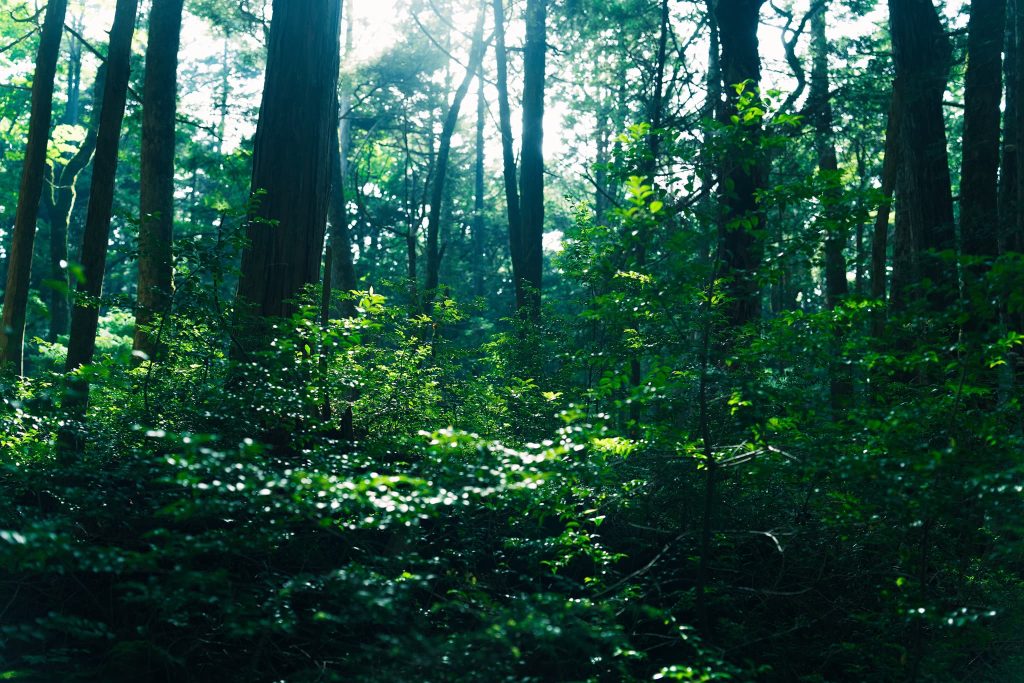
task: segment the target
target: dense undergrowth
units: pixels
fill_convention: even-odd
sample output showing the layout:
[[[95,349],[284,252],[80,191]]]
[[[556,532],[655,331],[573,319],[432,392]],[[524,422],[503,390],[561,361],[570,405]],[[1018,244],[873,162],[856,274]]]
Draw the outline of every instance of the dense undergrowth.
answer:
[[[574,384],[585,364],[559,323],[497,335],[475,353],[445,336],[465,321],[451,303],[431,321],[388,307],[380,295],[364,294],[357,319],[337,320],[322,333],[309,312],[298,314],[267,355],[234,365],[193,314],[170,322],[163,362],[131,364],[125,344],[90,372],[95,386],[82,451],[57,453],[53,446],[63,415],[50,406],[61,382],[56,375],[9,385],[3,418],[0,526],[2,669],[6,680],[200,681],[853,680],[1013,680],[1021,662],[1020,411],[1011,393],[994,406],[962,362],[946,363],[933,347],[882,355],[868,335],[848,335],[846,353],[871,380],[843,420],[830,417],[820,371],[836,324],[859,330],[870,306],[780,317],[722,367],[701,367],[700,357],[679,355],[677,371],[653,371],[639,394],[609,371],[587,391]],[[707,427],[714,440],[714,491],[707,490],[707,453],[698,433],[701,375],[711,386]],[[562,363],[519,375],[524,347],[564,344]],[[343,440],[344,406],[353,405],[356,441]],[[633,399],[643,403],[643,425],[625,418]],[[702,544],[704,515],[711,510],[709,545]],[[325,395],[335,411],[322,416]]]

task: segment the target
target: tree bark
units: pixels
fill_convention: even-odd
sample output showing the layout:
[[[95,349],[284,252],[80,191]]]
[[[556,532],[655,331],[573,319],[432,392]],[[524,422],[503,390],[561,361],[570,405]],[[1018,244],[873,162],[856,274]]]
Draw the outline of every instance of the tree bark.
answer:
[[[503,177],[506,198],[510,251],[516,307],[520,308],[525,302],[521,278],[523,268],[521,248],[521,208],[518,187],[517,171],[513,146],[507,74],[508,60],[505,37],[503,0],[493,0],[493,8],[495,25],[496,80],[499,111],[499,124],[502,143]]]
[[[934,310],[945,309],[958,299],[955,261],[936,253],[955,250],[956,244],[950,176],[942,102],[951,63],[951,45],[932,0],[889,0],[890,22],[896,77],[902,84],[900,124],[901,159],[905,180],[905,192],[899,199],[906,204],[908,234],[903,236],[912,252],[912,258],[894,260],[894,268],[910,269],[901,276],[904,281],[924,286],[927,290],[917,290],[916,299],[924,296]],[[894,306],[908,303],[894,297]]]
[[[38,215],[43,186],[56,69],[68,0],[50,0],[46,9],[36,61],[32,87],[29,132],[21,176],[18,203],[9,257],[0,336],[0,367],[11,365],[18,375],[23,375],[23,347],[33,251]]]
[[[71,285],[68,275],[69,252],[68,248],[70,219],[77,197],[76,188],[78,177],[92,159],[96,144],[100,104],[104,88],[106,68],[105,64],[100,64],[93,87],[92,109],[85,139],[76,154],[63,165],[55,164],[51,174],[50,191],[43,194],[50,231],[49,237],[50,279],[53,284],[49,295],[50,323],[48,340],[52,342],[68,332],[70,317],[70,299]]]
[[[735,327],[760,319],[761,310],[760,291],[756,278],[763,254],[763,243],[759,235],[763,232],[764,217],[758,205],[756,193],[764,184],[760,147],[760,122],[741,125],[734,133],[739,139],[733,142],[735,149],[725,156],[721,173],[719,198],[721,211],[719,236],[720,258],[720,275],[728,279],[727,291],[730,301],[727,311],[728,322]],[[757,34],[760,8],[765,0],[719,0],[715,9],[721,48],[720,66],[726,88],[727,104],[723,111],[723,124],[732,125],[730,118],[735,111],[739,96],[732,86],[745,83],[747,88],[757,88],[760,80],[760,58]]]
[[[351,103],[351,91],[346,83],[340,87],[337,128],[338,140],[331,145],[331,194],[328,214],[329,232],[329,243],[331,247],[331,257],[327,262],[332,271],[332,280],[346,293],[358,287],[352,249],[352,237],[349,230],[345,184],[347,176],[347,162],[350,138],[350,131],[347,117]],[[352,22],[349,18],[346,22],[345,43],[346,58],[351,54],[353,39]],[[346,318],[355,314],[355,306],[348,302],[341,311]]]
[[[332,256],[327,262],[327,266],[332,272],[332,279],[337,282],[345,293],[357,288],[350,233],[349,234],[344,181],[344,166],[342,162],[342,130],[339,124],[337,139],[332,141],[331,150],[331,178],[330,201],[328,213],[330,251]],[[350,318],[354,313],[354,307],[347,303],[343,308],[343,315]]]
[[[440,137],[438,152],[430,199],[427,229],[426,257],[427,256],[424,296],[424,309],[429,310],[439,284],[440,266],[441,261],[440,232],[441,213],[451,149],[451,141],[457,124],[462,103],[474,78],[481,65],[484,51],[483,32],[485,13],[482,5],[474,29],[472,46],[465,75],[458,87],[444,120]]]
[[[897,182],[899,163],[899,81],[893,83],[893,90],[887,121],[881,182],[882,201],[878,208],[873,227],[872,237],[870,279],[872,298],[884,303],[886,299],[888,237],[892,202]],[[877,337],[882,334],[885,317],[879,310],[873,317],[873,332]]]
[[[520,179],[521,217],[520,235],[521,272],[514,274],[523,283],[521,300],[518,308],[534,319],[539,318],[543,269],[544,201],[543,127],[546,55],[546,0],[526,0],[526,29],[524,51],[523,132]]]
[[[158,316],[168,314],[173,290],[172,247],[174,220],[174,182],[175,124],[178,52],[182,19],[183,0],[153,0],[150,16],[143,93],[140,182],[140,213],[136,324],[134,338],[134,349],[152,359],[157,357],[159,340],[151,328]]]
[[[1015,249],[1014,239],[1017,217],[1017,181],[1018,165],[1017,122],[1019,107],[1017,64],[1018,45],[1016,21],[1017,0],[1007,0],[1004,39],[1005,59],[1003,65],[1003,72],[1005,84],[1005,111],[1003,117],[1003,129],[1001,167],[999,175],[999,191],[998,204],[1000,231],[999,237],[1001,253]]]
[[[1000,103],[1002,96],[1002,46],[1005,29],[1006,0],[972,0],[969,24],[967,68],[965,82],[963,153],[960,189],[960,214],[962,251],[965,256],[994,257],[998,254],[998,187],[1000,120]],[[970,288],[974,279],[983,275],[985,268],[971,267],[965,269],[965,282]]]
[[[264,90],[254,146],[251,190],[257,203],[246,231],[250,244],[244,249],[237,300],[259,317],[289,317],[295,310],[294,302],[306,285],[318,282],[325,235],[330,183],[330,148],[334,143],[340,49],[341,0],[323,0],[308,6],[288,0],[274,0]]]
[[[812,10],[811,22],[811,42],[812,64],[809,105],[813,112],[814,138],[820,179],[824,188],[820,199],[825,225],[825,269],[826,303],[831,310],[837,307],[848,294],[847,267],[844,252],[848,236],[841,205],[841,189],[837,154],[834,142],[833,115],[829,91],[828,45],[826,31],[828,4],[825,0],[820,7]],[[829,369],[830,379],[830,401],[833,412],[839,412],[849,407],[853,392],[852,380],[848,368],[842,364],[840,350],[843,340],[838,332],[832,341],[835,347]]]
[[[93,361],[103,283],[113,204],[120,138],[130,72],[131,43],[135,28],[138,0],[117,0],[106,63],[107,69],[100,114],[86,222],[80,255],[83,279],[78,285],[73,309],[65,370],[69,372]],[[88,403],[89,384],[79,379],[69,379],[63,407],[78,416],[83,415]]]

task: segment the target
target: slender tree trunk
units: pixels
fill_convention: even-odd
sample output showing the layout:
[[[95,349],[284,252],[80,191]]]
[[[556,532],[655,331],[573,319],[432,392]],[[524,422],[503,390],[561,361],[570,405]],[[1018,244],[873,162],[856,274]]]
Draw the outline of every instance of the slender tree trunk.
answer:
[[[91,160],[95,150],[99,120],[99,110],[105,81],[106,65],[101,63],[93,87],[92,109],[85,139],[76,154],[64,165],[53,165],[50,191],[43,194],[50,228],[49,243],[50,269],[50,279],[54,284],[49,295],[50,323],[48,341],[57,341],[58,337],[67,333],[70,319],[70,299],[71,285],[68,274],[69,254],[69,227],[77,196],[76,186],[79,176]]]
[[[811,31],[812,70],[809,100],[812,110],[819,175],[824,187],[820,200],[825,226],[825,278],[827,307],[836,308],[848,294],[847,265],[843,252],[848,238],[841,205],[841,183],[833,130],[833,115],[829,92],[828,47],[826,28],[828,5],[827,0],[818,9],[812,10]],[[835,347],[829,369],[830,379],[830,401],[834,414],[848,408],[853,392],[852,380],[847,367],[843,365],[839,351],[844,340],[838,332],[832,341]]]
[[[523,282],[523,298],[518,307],[534,319],[539,318],[543,269],[544,201],[543,127],[546,55],[546,22],[547,0],[526,0],[526,29],[524,51],[523,136],[521,158],[520,187],[521,209],[521,272],[515,276]]]
[[[728,278],[727,293],[731,300],[727,314],[731,326],[740,326],[760,318],[761,310],[760,292],[755,273],[762,262],[763,244],[760,236],[764,226],[764,217],[758,205],[756,193],[764,184],[760,147],[760,126],[758,122],[745,125],[734,133],[740,138],[733,144],[737,147],[724,157],[720,181],[721,226],[720,232],[721,276]],[[745,84],[745,89],[757,88],[760,80],[760,59],[757,35],[760,8],[765,0],[717,0],[716,15],[721,45],[721,68],[726,90],[728,106],[723,110],[723,122],[729,125],[739,97],[732,85]]]
[[[522,223],[516,164],[514,156],[507,74],[508,59],[505,38],[503,0],[493,0],[493,7],[495,26],[496,79],[499,111],[499,124],[502,141],[503,177],[506,197],[510,250],[516,305],[517,309],[525,304],[522,281],[523,264],[521,230]]]
[[[1016,248],[1013,242],[1017,219],[1017,189],[1018,155],[1017,133],[1019,104],[1017,69],[1018,39],[1016,21],[1017,0],[1007,0],[1004,39],[1005,58],[1003,65],[1005,88],[1005,110],[1003,116],[1002,154],[999,178],[999,190],[998,205],[1000,229],[999,238],[1001,254]]]
[[[476,134],[476,154],[474,180],[474,210],[471,235],[474,261],[473,268],[473,296],[480,297],[484,295],[485,219],[484,215],[485,205],[485,123],[486,113],[485,80],[481,69],[478,81]]]
[[[328,262],[333,278],[344,292],[355,290],[357,286],[352,249],[351,237],[349,232],[341,148],[339,135],[338,140],[331,145],[331,192],[328,214],[329,229],[332,257]],[[351,305],[345,305],[344,310],[345,317],[350,317],[355,312]]]
[[[345,293],[357,289],[358,285],[355,271],[351,236],[349,228],[345,184],[349,143],[349,128],[347,116],[351,103],[351,91],[346,83],[340,87],[341,93],[338,107],[337,141],[331,145],[331,195],[328,213],[329,233],[329,243],[331,247],[331,258],[327,261],[332,273],[332,279]],[[345,53],[346,57],[351,53],[353,36],[351,16],[346,21]],[[351,317],[355,312],[354,306],[349,301],[343,308],[342,312],[345,317]]]
[[[36,226],[43,187],[47,148],[52,112],[54,81],[68,0],[50,0],[47,6],[36,60],[31,97],[32,102],[28,137],[22,171],[16,215],[8,261],[8,268],[0,333],[0,367],[11,365],[17,374],[23,375],[23,346]]]
[[[481,65],[484,51],[483,32],[485,13],[482,5],[474,29],[472,46],[465,76],[457,88],[444,120],[441,133],[430,199],[427,230],[427,270],[425,280],[424,299],[425,307],[428,311],[439,284],[441,256],[440,235],[441,212],[445,189],[452,141],[462,104],[470,85]]]
[[[899,118],[901,107],[899,101],[899,82],[895,80],[887,121],[881,182],[882,201],[878,208],[873,227],[870,276],[872,298],[882,302],[886,300],[888,236],[892,203],[897,183],[900,151],[899,136]],[[885,316],[879,311],[873,318],[873,326],[876,336],[881,335]]]
[[[950,177],[942,102],[950,67],[951,45],[932,0],[889,0],[890,21],[896,76],[902,83],[900,124],[901,158],[905,182],[901,199],[907,211],[908,244],[913,253],[912,260],[895,260],[894,268],[909,268],[903,279],[916,285],[928,283],[926,299],[937,310],[948,308],[958,298],[955,262],[936,253],[955,250],[956,245]],[[904,303],[894,299],[894,304]]]
[[[100,307],[114,196],[120,137],[130,72],[131,43],[135,28],[139,0],[117,0],[106,63],[107,68],[101,106],[87,215],[80,256],[83,279],[78,285],[73,309],[65,370],[69,372],[93,361]],[[89,384],[81,379],[69,379],[63,406],[77,417],[83,416],[88,403]]]
[[[325,235],[330,185],[330,154],[336,139],[337,84],[340,55],[341,0],[323,0],[308,6],[287,0],[274,0],[264,89],[253,154],[252,191],[258,203],[247,229],[250,244],[244,251],[237,299],[260,317],[287,317],[295,310],[294,301],[307,285],[318,282]]]
[[[149,30],[143,91],[143,109],[140,180],[140,216],[136,324],[134,338],[134,349],[152,359],[156,359],[158,341],[151,329],[157,316],[168,314],[172,295],[173,279],[172,245],[174,221],[174,182],[175,124],[178,54],[182,16],[183,0],[153,0],[149,23]]]

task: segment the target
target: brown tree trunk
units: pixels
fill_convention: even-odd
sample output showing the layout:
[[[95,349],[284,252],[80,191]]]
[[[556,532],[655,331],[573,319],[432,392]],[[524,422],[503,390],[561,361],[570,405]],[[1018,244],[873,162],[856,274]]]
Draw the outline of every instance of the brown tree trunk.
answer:
[[[532,318],[538,318],[540,311],[543,268],[544,188],[543,129],[546,53],[546,0],[526,0],[526,29],[524,51],[523,132],[520,180],[520,209],[521,272],[514,274],[523,283],[522,296],[518,308],[525,311]]]
[[[727,315],[731,326],[739,326],[760,319],[761,303],[756,271],[762,262],[763,244],[759,234],[763,231],[764,217],[758,205],[756,193],[764,184],[760,147],[760,122],[742,125],[735,133],[739,139],[734,142],[735,149],[725,156],[720,178],[720,275],[728,279],[727,292],[730,299]],[[728,126],[739,97],[733,86],[744,83],[747,90],[758,87],[760,76],[760,59],[757,35],[760,8],[765,0],[717,0],[716,15],[721,52],[720,64],[727,96],[727,104],[723,112],[723,122]]]
[[[106,63],[107,70],[101,106],[87,215],[80,256],[83,279],[78,285],[73,309],[65,370],[69,372],[93,361],[108,243],[114,195],[120,137],[130,72],[131,43],[135,28],[138,0],[117,0]],[[63,406],[77,416],[83,415],[87,406],[89,387],[87,382],[77,379],[69,379]]]
[[[158,352],[158,334],[151,329],[157,317],[168,313],[173,289],[172,248],[174,220],[174,180],[175,124],[178,54],[182,16],[183,0],[153,0],[150,16],[143,93],[140,182],[140,213],[136,324],[134,338],[134,349],[154,360]]]
[[[0,333],[0,367],[11,365],[17,374],[23,375],[23,345],[35,233],[43,185],[52,108],[55,75],[68,0],[51,0],[47,6],[36,60],[31,97],[31,110],[28,138],[22,170],[13,236],[8,259],[8,268]]]
[[[912,253],[910,259],[895,259],[894,268],[909,269],[900,278],[904,281],[928,287],[926,297],[930,305],[937,310],[946,308],[958,299],[955,262],[936,253],[955,250],[956,244],[950,176],[942,102],[951,63],[951,45],[932,0],[889,0],[890,21],[896,77],[902,83],[900,125],[901,159],[905,182],[900,199],[907,212],[906,226],[909,234],[904,236]],[[894,305],[905,304],[894,296]]]
[[[503,177],[506,199],[510,250],[516,305],[518,310],[525,302],[521,278],[522,269],[521,228],[522,223],[520,199],[518,190],[517,173],[513,144],[507,75],[508,59],[505,38],[503,0],[493,0],[493,8],[495,25],[496,80],[499,110],[499,124],[502,141]]]
[[[427,258],[424,294],[424,308],[429,309],[439,284],[441,256],[440,235],[441,212],[445,189],[452,141],[463,101],[483,59],[484,46],[482,37],[485,14],[482,4],[473,34],[473,41],[465,76],[459,85],[443,122],[430,198],[427,231],[426,254]]]
[[[274,0],[264,90],[254,146],[251,190],[257,204],[246,231],[250,244],[244,249],[237,300],[260,317],[288,317],[295,309],[293,302],[307,285],[318,282],[325,235],[330,183],[330,150],[335,141],[341,5],[340,0],[326,0],[308,5],[287,0]]]

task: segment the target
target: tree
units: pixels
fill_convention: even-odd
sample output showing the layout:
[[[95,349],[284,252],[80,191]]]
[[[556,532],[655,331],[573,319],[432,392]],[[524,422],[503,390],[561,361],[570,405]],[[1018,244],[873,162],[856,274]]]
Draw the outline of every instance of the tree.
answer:
[[[993,257],[998,254],[998,215],[997,211],[1000,131],[1000,103],[1002,95],[1002,48],[1005,30],[1006,0],[972,0],[969,20],[963,139],[963,154],[960,187],[960,218],[962,251],[965,256]],[[974,267],[968,271],[977,276],[984,271]]]
[[[118,0],[111,30],[102,100],[86,221],[81,250],[82,280],[78,283],[72,314],[65,371],[69,373],[92,361],[94,354],[110,229],[122,123],[124,115],[130,71],[131,44],[136,22],[138,0]],[[63,406],[72,413],[83,414],[88,402],[89,382],[73,378],[68,383]]]
[[[13,365],[16,374],[23,374],[23,345],[32,260],[36,226],[43,186],[47,145],[52,114],[54,80],[67,7],[67,0],[49,0],[44,17],[32,86],[32,100],[28,139],[24,159],[6,283],[2,320],[0,324],[0,366]]]
[[[524,78],[522,111],[523,133],[519,190],[521,227],[519,233],[520,271],[513,274],[524,283],[522,298],[516,306],[533,318],[539,317],[543,268],[544,196],[543,124],[546,57],[547,46],[546,29],[547,0],[526,0],[526,29],[524,51]]]
[[[264,87],[254,146],[251,189],[255,206],[246,231],[250,244],[244,249],[237,297],[239,303],[261,317],[288,316],[294,309],[293,302],[307,284],[318,282],[325,234],[330,184],[330,149],[336,138],[337,81],[339,71],[341,0],[325,0],[309,7],[286,0],[274,0]]]
[[[167,315],[173,288],[172,244],[174,223],[174,182],[175,126],[178,52],[182,19],[183,0],[154,0],[150,13],[143,95],[140,190],[140,215],[136,323],[133,348],[152,359],[157,355],[158,337],[151,328],[157,315]]]
[[[56,341],[59,336],[67,333],[70,313],[70,283],[68,275],[68,230],[76,199],[76,187],[79,176],[89,163],[95,150],[99,115],[99,104],[102,96],[106,67],[104,63],[100,65],[94,85],[93,103],[85,138],[75,154],[63,164],[55,162],[51,168],[49,181],[50,191],[43,194],[50,231],[49,242],[51,289],[49,299],[50,317],[49,341]],[[73,100],[76,110],[79,106],[77,94]],[[72,62],[72,73],[81,69]],[[71,53],[80,60],[80,50]],[[72,103],[72,97],[69,93],[69,109]],[[73,120],[66,116],[65,120]]]
[[[481,65],[485,48],[482,35],[485,16],[485,5],[481,4],[473,34],[472,45],[465,75],[457,89],[445,117],[440,135],[429,208],[427,231],[427,267],[424,296],[427,308],[435,295],[439,282],[440,265],[442,253],[440,243],[440,222],[453,135],[457,124],[460,110],[470,85]]]
[[[760,122],[751,122],[736,132],[740,137],[738,148],[723,156],[719,182],[719,193],[721,209],[719,241],[721,275],[728,278],[728,294],[731,300],[727,316],[731,325],[739,326],[760,318],[760,295],[756,271],[762,260],[763,245],[759,236],[764,224],[764,217],[758,206],[757,193],[764,183],[759,153]],[[760,8],[765,0],[718,0],[715,12],[721,49],[720,66],[727,94],[727,105],[723,110],[723,123],[729,124],[740,100],[739,85],[745,93],[756,92],[760,81],[760,57],[757,35]]]
[[[957,299],[957,275],[954,261],[941,253],[956,249],[956,240],[943,108],[943,97],[950,68],[951,45],[932,0],[889,0],[890,23],[896,78],[901,84],[899,121],[900,157],[903,182],[897,191],[898,210],[906,211],[906,221],[897,220],[896,242],[904,244],[894,261],[892,303],[899,308],[913,299],[907,290],[929,282],[927,298],[932,305],[941,309]]]
[[[522,274],[524,267],[523,263],[521,230],[522,230],[521,206],[517,181],[517,173],[511,124],[511,113],[508,86],[508,62],[505,32],[503,0],[493,0],[495,31],[496,81],[499,112],[499,125],[502,143],[503,181],[506,198],[509,240],[516,304],[517,310],[525,305],[526,298],[524,294]]]

